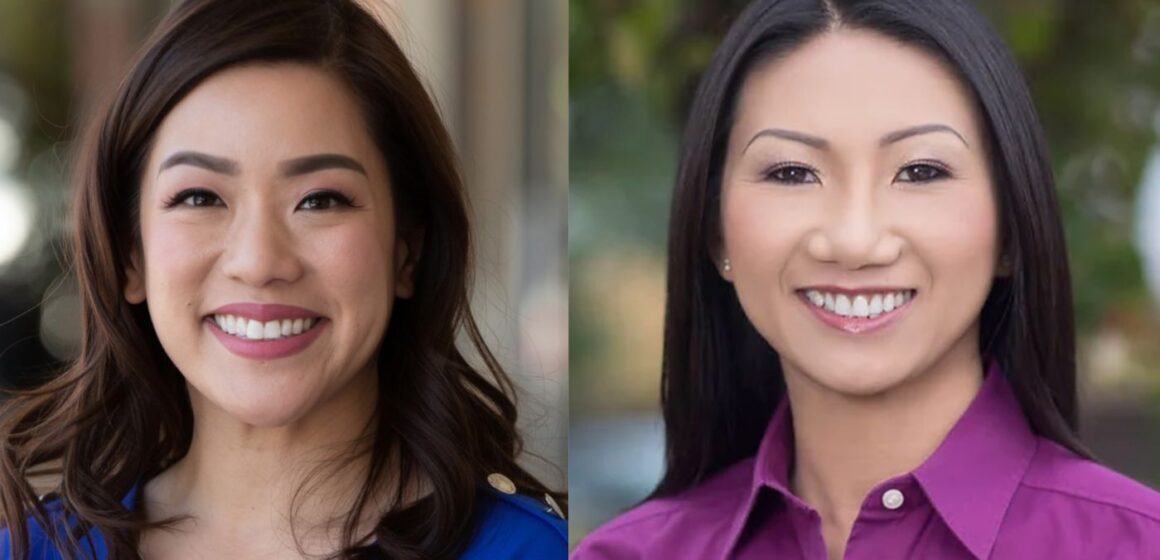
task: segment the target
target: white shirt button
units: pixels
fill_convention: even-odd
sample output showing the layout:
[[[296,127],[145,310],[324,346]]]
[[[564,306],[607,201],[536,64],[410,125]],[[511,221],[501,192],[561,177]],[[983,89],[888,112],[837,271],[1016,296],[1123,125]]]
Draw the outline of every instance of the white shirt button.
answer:
[[[895,510],[902,506],[904,502],[904,496],[901,491],[894,489],[889,489],[882,495],[882,502],[885,507],[890,510]]]

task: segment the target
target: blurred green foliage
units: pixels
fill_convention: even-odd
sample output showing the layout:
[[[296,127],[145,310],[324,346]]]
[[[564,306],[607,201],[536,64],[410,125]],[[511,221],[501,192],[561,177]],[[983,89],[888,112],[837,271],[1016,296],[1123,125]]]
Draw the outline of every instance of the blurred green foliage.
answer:
[[[91,57],[93,42],[116,41],[120,38],[85,34],[83,13],[94,19],[94,14],[107,13],[124,18],[129,31],[137,38],[143,38],[152,22],[157,21],[175,0],[0,0],[0,112],[0,118],[10,119],[22,135],[21,157],[15,168],[26,169],[32,160],[61,143],[71,141],[85,125],[84,104],[93,92],[84,90],[83,78],[92,78],[92,70],[83,65],[100,65],[101,61]],[[20,100],[4,89],[6,83],[20,89]]]
[[[61,138],[64,125],[68,120],[68,113],[71,97],[72,69],[68,55],[69,20],[66,0],[0,0],[0,80],[5,73],[27,89],[23,94],[28,105],[19,108],[21,113],[0,116],[21,121],[12,123],[19,127],[37,126],[36,133],[25,134],[21,160],[16,167],[23,169],[33,157]],[[0,106],[0,110],[15,111],[15,107]]]

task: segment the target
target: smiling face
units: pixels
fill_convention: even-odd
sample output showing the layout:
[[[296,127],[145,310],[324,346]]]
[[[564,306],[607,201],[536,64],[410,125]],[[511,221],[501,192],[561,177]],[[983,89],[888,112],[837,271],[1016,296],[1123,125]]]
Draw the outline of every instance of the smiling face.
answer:
[[[388,323],[394,298],[411,295],[411,267],[407,246],[398,234],[386,162],[372,140],[355,98],[341,81],[320,69],[296,64],[231,68],[205,80],[168,114],[156,134],[142,180],[140,206],[141,245],[135,252],[124,295],[132,303],[146,302],[162,347],[187,380],[195,410],[219,410],[246,424],[263,427],[282,426],[366,392],[375,382],[374,359]]]
[[[970,96],[953,73],[930,54],[869,31],[841,30],[827,33],[752,71],[741,88],[728,146],[722,182],[720,271],[735,287],[744,311],[757,330],[779,352],[788,383],[792,376],[845,395],[869,395],[892,389],[950,358],[970,360],[977,351],[978,318],[996,272],[999,249],[996,201],[980,122]]]

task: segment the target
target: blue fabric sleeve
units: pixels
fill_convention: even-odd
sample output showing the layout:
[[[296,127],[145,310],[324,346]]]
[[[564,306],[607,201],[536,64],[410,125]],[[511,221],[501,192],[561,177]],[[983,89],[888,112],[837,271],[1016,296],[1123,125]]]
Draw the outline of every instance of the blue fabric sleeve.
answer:
[[[26,521],[28,532],[28,560],[60,560],[62,557],[51,537],[40,524],[30,516]],[[81,547],[81,558],[95,560],[104,560],[107,556],[107,548],[103,536],[95,530],[80,538],[79,543]],[[11,537],[9,529],[0,527],[0,560],[14,560],[11,549]],[[44,506],[50,521],[63,525],[64,521],[61,505],[57,499],[45,502]]]
[[[481,521],[474,538],[461,559],[467,560],[567,560],[567,523],[544,504],[529,497],[518,495],[506,495],[490,490],[481,493],[480,507]],[[29,520],[30,560],[57,560],[61,558],[50,538],[36,522]],[[93,551],[97,560],[108,556],[103,536],[95,531],[81,540],[86,558]],[[10,535],[7,529],[0,528],[0,560],[12,560],[10,548]],[[48,503],[48,510],[54,519],[61,514],[55,503]]]
[[[565,560],[567,556],[567,522],[555,514],[548,506],[529,497],[520,495],[507,495],[487,490],[481,505],[482,520],[475,537],[461,559],[466,560]]]

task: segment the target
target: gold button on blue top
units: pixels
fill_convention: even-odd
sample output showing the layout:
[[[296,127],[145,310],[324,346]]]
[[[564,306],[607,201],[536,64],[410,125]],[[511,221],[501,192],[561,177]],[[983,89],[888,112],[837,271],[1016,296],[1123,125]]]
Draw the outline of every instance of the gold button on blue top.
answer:
[[[544,497],[545,501],[549,507],[550,511],[562,519],[566,519],[562,509],[555,500],[550,494],[545,494]]]
[[[516,493],[516,487],[512,480],[500,473],[493,473],[487,476],[488,483],[495,489],[498,491],[508,495],[512,495]]]

